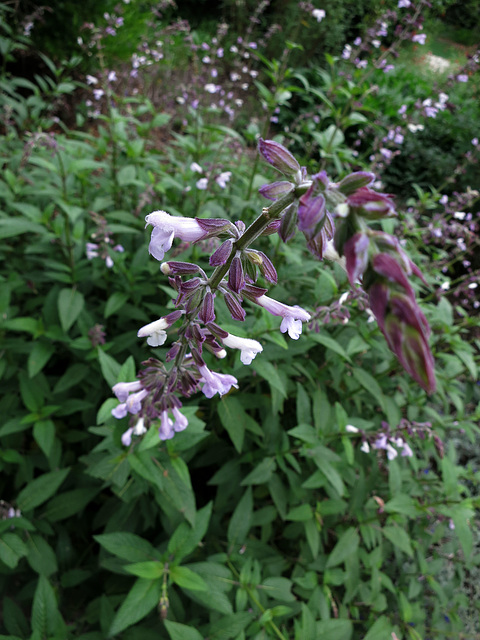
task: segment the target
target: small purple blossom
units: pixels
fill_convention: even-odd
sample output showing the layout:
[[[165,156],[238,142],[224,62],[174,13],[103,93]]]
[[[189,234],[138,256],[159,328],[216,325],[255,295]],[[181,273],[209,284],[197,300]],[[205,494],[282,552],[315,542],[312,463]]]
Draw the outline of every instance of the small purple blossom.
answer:
[[[204,234],[203,230],[196,219],[179,217],[172,216],[164,211],[156,211],[146,216],[146,225],[152,225],[153,227],[149,249],[150,254],[159,261],[163,260],[164,255],[171,247],[175,237],[188,242],[194,242],[200,239]]]
[[[202,391],[207,398],[212,398],[217,393],[221,396],[229,392],[232,387],[238,388],[238,381],[234,376],[227,374],[222,374],[210,371],[206,365],[202,365],[198,369],[202,377],[200,381],[204,383],[203,386]]]

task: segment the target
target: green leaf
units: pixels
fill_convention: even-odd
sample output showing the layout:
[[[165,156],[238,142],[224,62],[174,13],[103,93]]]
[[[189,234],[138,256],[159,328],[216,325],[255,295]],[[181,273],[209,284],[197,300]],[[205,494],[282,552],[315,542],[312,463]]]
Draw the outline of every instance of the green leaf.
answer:
[[[58,311],[61,324],[63,330],[66,334],[77,319],[84,307],[84,297],[80,292],[74,289],[65,288],[60,291],[58,298]]]
[[[26,556],[28,552],[27,547],[18,535],[14,533],[6,532],[0,538],[0,559],[6,565],[12,569],[16,567],[21,557]]]
[[[8,597],[4,597],[2,604],[3,623],[8,633],[9,633],[16,637],[10,640],[19,640],[26,638],[30,635],[30,626],[22,610],[18,605],[18,604]],[[0,638],[7,638],[4,636],[0,636]]]
[[[218,405],[218,414],[223,425],[230,437],[238,453],[241,453],[242,450],[247,421],[250,417],[245,412],[239,399],[233,396],[222,398]]]
[[[344,562],[347,557],[357,552],[360,539],[356,530],[352,526],[341,535],[332,551],[329,555],[326,564],[326,568],[334,567]]]
[[[207,531],[214,503],[210,502],[204,507],[197,512],[195,519],[195,526],[191,527],[188,523],[182,521],[168,541],[167,552],[173,556],[175,561],[179,562],[195,550],[205,535]]]
[[[147,541],[140,537],[132,533],[122,532],[110,533],[93,536],[96,541],[104,548],[112,554],[130,562],[134,563],[159,559],[159,555],[155,548]]]
[[[411,544],[410,539],[406,531],[398,526],[387,526],[382,529],[383,535],[393,544],[411,557],[413,557],[413,550]]]
[[[41,225],[33,223],[32,221],[22,218],[9,218],[7,219],[0,219],[0,239],[4,239],[27,233],[45,233],[45,229]]]
[[[323,620],[316,623],[316,634],[313,638],[324,638],[330,640],[351,640],[353,633],[353,626],[351,620],[341,619],[331,619],[327,620]],[[384,640],[391,640],[391,636],[385,636]]]
[[[246,538],[250,530],[253,511],[253,500],[251,487],[249,487],[244,494],[238,503],[234,511],[228,526],[227,537],[230,544],[242,545],[246,540]]]
[[[125,565],[124,569],[130,573],[138,577],[147,579],[151,580],[156,579],[162,577],[166,566],[162,563],[157,561],[146,561],[148,562],[133,563],[135,564]]]
[[[31,622],[34,635],[37,634],[38,638],[67,637],[65,625],[58,609],[55,593],[47,578],[43,575],[40,575],[34,596],[32,610]]]
[[[36,341],[29,355],[27,364],[28,374],[30,378],[32,378],[43,369],[55,351],[54,345],[41,339]]]
[[[414,500],[409,496],[405,494],[399,494],[393,498],[385,504],[384,509],[388,513],[398,513],[406,515],[410,517],[415,517],[419,514],[419,510]]]
[[[49,522],[56,522],[70,517],[76,514],[80,514],[83,510],[93,499],[100,491],[99,487],[84,487],[71,490],[54,497],[50,501],[46,506],[45,512],[41,515]]]
[[[263,484],[269,482],[277,466],[274,458],[267,457],[261,462],[245,477],[241,483],[241,486],[254,485]]]
[[[184,565],[171,568],[170,572],[170,576],[173,582],[182,588],[198,591],[207,591],[207,586],[202,577]]]
[[[112,637],[142,619],[153,609],[158,605],[162,587],[162,580],[147,580],[140,577],[135,583],[117,612],[108,633],[108,637]]]
[[[104,313],[104,317],[108,318],[125,305],[129,297],[127,294],[119,292],[114,292],[109,298],[105,306]]]
[[[213,640],[225,640],[236,639],[253,620],[252,614],[248,612],[238,612],[221,618],[212,623],[209,628],[209,637]]]
[[[344,349],[336,340],[329,336],[325,334],[319,333],[310,333],[308,337],[312,340],[321,344],[335,353],[339,355],[349,362],[351,362],[350,358]]]
[[[27,560],[31,567],[36,573],[47,576],[58,571],[56,556],[53,550],[43,537],[33,532],[27,539],[27,545],[28,551]]]
[[[101,370],[104,378],[108,385],[112,387],[116,384],[121,367],[121,366],[113,357],[106,353],[100,348],[97,349],[98,358]]]
[[[391,638],[393,629],[391,623],[386,616],[382,616],[377,619],[366,635],[363,640],[383,640]]]
[[[291,593],[292,583],[289,579],[282,577],[269,577],[262,581],[262,589],[265,589],[270,597],[279,600],[290,602],[296,601],[296,597]]]
[[[50,456],[54,442],[55,436],[55,426],[52,420],[42,420],[35,423],[33,429],[33,435],[36,442],[47,458]]]
[[[286,520],[299,521],[304,522],[310,520],[312,517],[312,510],[309,504],[302,504],[291,509],[287,514],[285,518]]]
[[[44,474],[30,482],[19,494],[17,500],[18,508],[23,512],[27,512],[40,505],[54,495],[69,473],[71,468],[66,468]]]
[[[265,360],[260,359],[256,359],[250,366],[263,378],[267,381],[272,389],[276,389],[285,399],[287,396],[287,392],[284,384],[277,370],[273,364]]]
[[[85,378],[90,371],[89,367],[83,364],[72,364],[62,376],[55,385],[53,393],[55,394],[64,392],[72,387],[77,385],[81,380]]]
[[[198,632],[195,628],[179,623],[167,620],[165,620],[164,623],[171,640],[203,640],[204,636]]]

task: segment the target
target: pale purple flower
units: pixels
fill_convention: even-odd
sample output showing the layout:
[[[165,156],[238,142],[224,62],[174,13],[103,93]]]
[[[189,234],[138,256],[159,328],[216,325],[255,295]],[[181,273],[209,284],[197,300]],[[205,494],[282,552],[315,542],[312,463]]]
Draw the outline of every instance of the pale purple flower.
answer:
[[[353,41],[354,46],[360,46],[362,44],[362,40],[361,37],[357,37],[354,41],[354,43]]]
[[[391,71],[395,69],[395,66],[391,64],[387,64],[383,69],[384,74],[385,73],[389,73]]]
[[[86,255],[88,260],[91,260],[99,255],[98,251],[99,247],[98,244],[92,243],[86,243]]]
[[[229,392],[232,386],[238,389],[238,381],[234,376],[227,374],[222,374],[210,371],[206,365],[204,365],[199,367],[199,371],[202,377],[200,381],[204,383],[202,391],[207,398],[212,398],[217,392],[221,396]]]
[[[193,172],[199,173],[203,173],[203,169],[202,168],[197,162],[192,162],[190,166],[190,170]]]
[[[373,39],[371,44],[376,48],[379,48],[381,44],[380,40],[375,39],[374,41]]]
[[[115,71],[110,71],[108,74],[107,78],[108,82],[114,82],[117,80],[117,76]]]
[[[292,339],[298,339],[302,331],[302,322],[306,322],[310,320],[310,314],[305,310],[297,305],[293,306],[289,306],[275,300],[263,294],[254,301],[273,315],[279,316],[283,318],[280,328],[281,333],[287,332]]]
[[[372,445],[374,449],[387,449],[388,444],[387,440],[387,436],[385,434],[381,434],[375,441]]]
[[[456,78],[458,82],[460,82],[464,83],[468,82],[468,75],[466,74],[458,74]]]
[[[218,48],[216,53],[217,57],[222,58],[224,55],[224,49],[222,48]]]
[[[87,84],[92,85],[94,85],[98,83],[98,79],[95,77],[91,75],[87,74],[86,76],[86,80]]]
[[[443,194],[439,200],[439,203],[443,205],[446,205],[448,202],[448,196],[444,194],[444,196]]]
[[[173,217],[164,211],[156,211],[146,216],[146,225],[152,225],[153,227],[149,249],[151,255],[158,260],[163,260],[166,251],[170,249],[175,237],[188,242],[194,242],[200,239],[204,234],[203,230],[194,218]]]
[[[398,452],[397,451],[392,445],[388,444],[387,444],[386,448],[387,454],[387,456],[390,461],[394,459],[398,456]]]
[[[384,148],[380,148],[380,153],[384,158],[389,159],[392,157],[392,151],[388,149]]]
[[[398,110],[397,113],[401,115],[405,114],[407,110],[407,105],[403,104]]]
[[[202,58],[202,62],[205,64],[210,64],[211,62],[211,58],[209,56],[205,56]]]
[[[214,94],[218,92],[219,88],[218,86],[212,83],[207,83],[204,87],[205,91],[206,91],[211,94]]]
[[[131,382],[120,382],[113,386],[112,390],[119,402],[124,403],[127,399],[130,393],[136,392],[141,389],[141,384],[139,380]]]
[[[188,420],[180,411],[177,407],[173,407],[172,412],[174,417],[173,430],[177,432],[183,431],[188,425]]]
[[[93,92],[94,97],[97,101],[101,99],[104,94],[104,91],[101,89],[94,89]]]
[[[413,452],[408,443],[404,442],[403,445],[401,456],[404,457],[411,457],[413,456]]]
[[[477,146],[479,143],[479,139],[475,137],[471,140],[471,144],[474,146]]]
[[[111,256],[107,255],[105,259],[105,263],[107,267],[109,269],[113,267],[114,263],[113,258],[112,260]]]
[[[159,436],[161,440],[167,440],[173,438],[175,432],[173,428],[173,421],[169,418],[167,410],[162,411],[160,419]]]
[[[409,8],[411,5],[411,0],[399,0],[398,3],[398,8]]]
[[[134,426],[129,428],[122,434],[121,441],[124,446],[130,446],[132,439],[132,435],[136,435],[139,436],[144,434],[147,430],[144,424],[144,419],[140,418]]]
[[[359,60],[356,64],[357,68],[363,68],[363,69],[367,67],[368,63],[369,62],[365,59],[363,60]]]
[[[197,189],[202,190],[206,190],[208,185],[208,179],[204,177],[204,178],[199,179],[196,183],[196,185]]]
[[[252,339],[239,337],[229,333],[226,338],[222,338],[223,344],[228,347],[241,350],[240,360],[245,365],[249,365],[258,353],[263,351],[262,345],[257,341]]]
[[[426,34],[414,34],[412,38],[412,42],[417,43],[421,45],[424,45],[426,41]]]
[[[313,9],[312,13],[311,15],[318,21],[316,22],[320,22],[326,17],[326,13],[325,10],[321,9]]]
[[[352,49],[351,45],[346,44],[343,50],[342,55],[341,57],[344,59],[349,59],[351,55]]]
[[[232,173],[231,171],[221,172],[215,179],[215,180],[219,186],[223,189],[225,189],[229,180],[230,180]]]

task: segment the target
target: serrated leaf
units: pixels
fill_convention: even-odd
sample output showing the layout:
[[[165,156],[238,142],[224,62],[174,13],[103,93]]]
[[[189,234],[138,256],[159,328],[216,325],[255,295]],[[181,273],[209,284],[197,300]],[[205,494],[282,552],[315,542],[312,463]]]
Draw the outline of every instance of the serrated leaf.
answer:
[[[140,577],[135,583],[117,612],[112,623],[108,633],[108,637],[112,637],[145,617],[153,609],[158,605],[162,587],[162,580],[146,580]]]
[[[154,547],[147,541],[133,533],[121,532],[110,533],[93,536],[96,541],[104,548],[111,553],[119,557],[132,563],[155,560],[158,559],[158,553]]]
[[[21,557],[26,556],[28,552],[28,550],[25,544],[17,534],[6,532],[0,538],[0,559],[6,565],[12,569],[16,567]]]
[[[148,561],[144,562],[136,563],[124,566],[124,569],[130,573],[138,577],[147,579],[151,580],[156,579],[162,577],[165,569],[165,565],[163,563],[155,561]]]
[[[196,591],[207,591],[207,586],[202,577],[187,567],[185,566],[178,566],[170,568],[170,577],[174,583],[183,588]]]
[[[194,628],[181,623],[165,620],[164,623],[171,640],[203,640],[203,635],[201,634]]]
[[[383,535],[394,545],[407,554],[411,557],[413,556],[413,550],[411,544],[410,539],[406,531],[398,526],[387,526],[382,529]]]
[[[253,500],[251,487],[249,487],[244,494],[238,503],[234,511],[228,526],[227,535],[229,543],[234,544],[243,544],[246,540],[246,538],[250,529],[253,512]]]
[[[58,310],[61,326],[66,334],[77,319],[83,309],[85,303],[83,295],[75,289],[65,288],[60,291],[57,302]]]
[[[30,482],[19,494],[17,500],[18,508],[23,512],[27,512],[40,505],[54,495],[67,476],[71,468],[65,468],[44,474]]]
[[[344,562],[347,557],[357,552],[360,539],[356,530],[352,527],[349,527],[340,537],[327,559],[326,568],[334,567]]]

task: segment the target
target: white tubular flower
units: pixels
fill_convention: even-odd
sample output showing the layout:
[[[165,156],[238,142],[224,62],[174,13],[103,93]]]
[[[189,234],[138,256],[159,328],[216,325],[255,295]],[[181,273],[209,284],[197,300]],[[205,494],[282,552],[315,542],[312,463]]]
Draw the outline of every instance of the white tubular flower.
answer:
[[[141,384],[139,380],[132,382],[119,382],[113,386],[112,390],[115,395],[120,402],[123,403],[127,400],[129,394],[135,392],[139,391],[141,388]]]
[[[223,344],[228,347],[241,350],[240,360],[245,365],[249,365],[258,353],[263,352],[263,347],[258,341],[251,339],[239,337],[229,333],[227,337],[222,339]]]
[[[263,307],[273,315],[279,316],[283,318],[280,328],[281,333],[287,332],[292,339],[298,339],[302,331],[302,322],[306,322],[310,320],[311,316],[307,311],[297,305],[293,306],[286,305],[272,299],[265,295],[256,298],[256,303]]]
[[[157,347],[163,345],[167,338],[167,334],[165,330],[169,327],[169,323],[163,318],[161,318],[140,328],[137,334],[138,337],[147,337],[147,344],[153,347]]]
[[[353,425],[346,425],[345,430],[350,433],[358,433],[359,429]]]
[[[361,451],[367,454],[370,452],[370,447],[368,441],[364,441],[360,448]]]
[[[164,211],[155,211],[145,217],[146,225],[152,225],[153,227],[149,249],[150,254],[159,261],[163,260],[166,251],[170,250],[174,238],[176,237],[184,241],[191,242],[199,240],[205,233],[194,218],[174,217]]]

